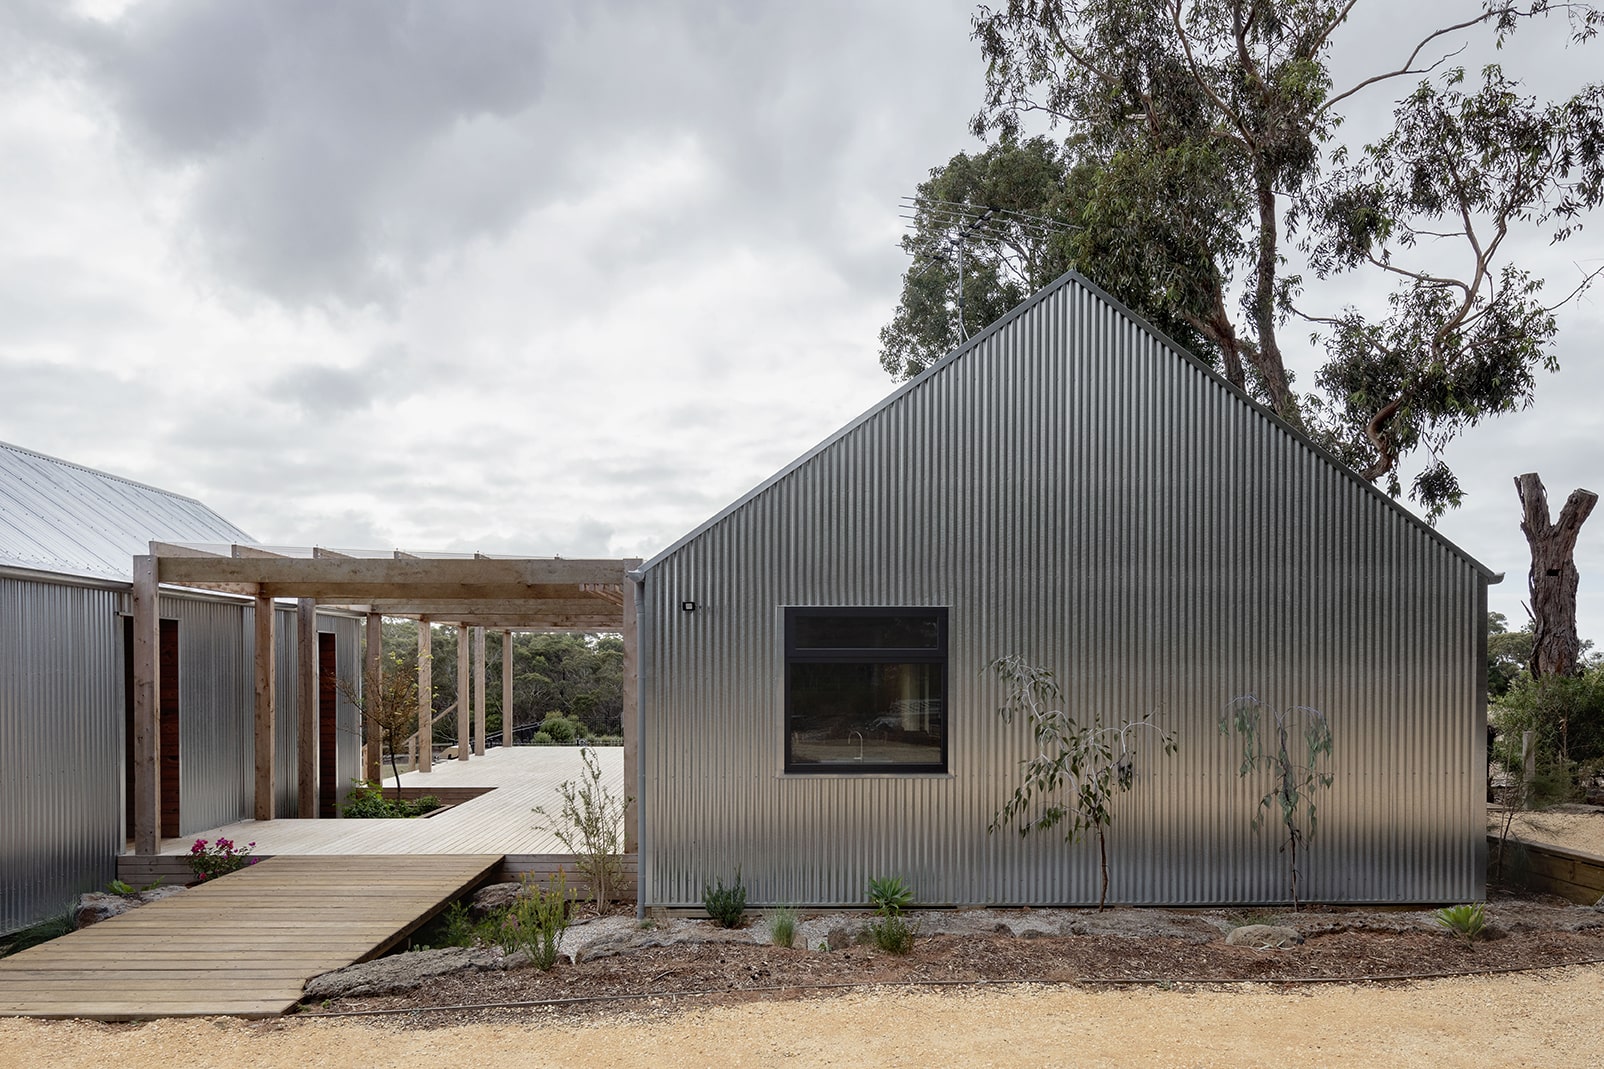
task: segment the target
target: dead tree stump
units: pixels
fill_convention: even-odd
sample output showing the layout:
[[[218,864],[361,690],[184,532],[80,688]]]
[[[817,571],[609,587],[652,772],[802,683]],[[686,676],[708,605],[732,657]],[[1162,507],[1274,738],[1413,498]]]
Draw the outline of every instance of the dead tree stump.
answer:
[[[1598,495],[1582,488],[1571,493],[1556,523],[1551,523],[1545,488],[1536,472],[1515,477],[1515,486],[1523,508],[1522,530],[1529,544],[1532,562],[1529,574],[1530,609],[1533,619],[1534,646],[1529,667],[1534,678],[1551,675],[1568,676],[1577,674],[1581,646],[1576,629],[1576,602],[1579,576],[1573,559],[1580,528],[1598,501]]]

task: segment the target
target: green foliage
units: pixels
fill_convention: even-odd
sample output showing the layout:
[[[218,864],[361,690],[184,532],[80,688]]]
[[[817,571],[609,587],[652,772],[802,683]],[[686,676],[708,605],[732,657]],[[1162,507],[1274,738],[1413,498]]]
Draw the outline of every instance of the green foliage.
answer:
[[[602,781],[602,771],[593,750],[588,747],[580,750],[584,773],[579,782],[565,781],[557,787],[563,804],[555,818],[540,806],[533,810],[547,820],[546,826],[576,858],[576,869],[589,883],[592,900],[600,910],[616,896],[622,885],[623,819],[629,800],[616,798]]]
[[[879,877],[870,879],[869,884],[868,897],[871,904],[881,916],[890,916],[899,913],[911,903],[913,897],[911,891],[900,877]]]
[[[1483,903],[1471,903],[1437,909],[1433,915],[1438,923],[1453,933],[1468,940],[1473,940],[1483,935],[1486,922],[1485,907]]]
[[[715,884],[704,884],[703,903],[705,910],[714,921],[724,928],[737,928],[741,923],[745,912],[747,894],[738,868],[732,885],[726,886],[721,877]]]
[[[1031,729],[1035,753],[1021,762],[1022,781],[988,827],[992,833],[1004,826],[1013,825],[1022,836],[1034,831],[1061,829],[1067,842],[1077,842],[1088,830],[1096,833],[1099,847],[1101,882],[1099,909],[1106,904],[1108,880],[1106,833],[1112,822],[1115,797],[1133,789],[1138,781],[1137,763],[1143,741],[1148,738],[1159,743],[1165,756],[1176,752],[1175,736],[1153,724],[1151,712],[1106,723],[1098,712],[1084,725],[1064,710],[1052,706],[1063,697],[1051,672],[1031,665],[1015,655],[994,660],[987,668],[997,673],[1009,692],[998,712],[1005,724],[1024,716]]]
[[[440,799],[432,794],[413,799],[386,797],[381,786],[377,784],[359,782],[349,793],[340,807],[341,817],[353,819],[399,819],[419,817],[442,807]]]
[[[131,896],[139,892],[133,885],[119,879],[113,879],[108,884],[108,891],[113,894],[126,897]]]
[[[488,929],[482,930],[475,922],[470,911],[462,901],[454,901],[446,906],[409,944],[412,949],[425,949],[451,947],[470,947],[484,942]]]
[[[69,908],[44,920],[0,938],[0,958],[37,946],[70,933],[76,929],[75,911]]]
[[[1382,72],[1362,86],[1334,84],[1332,45],[1352,6],[1342,0],[1265,0],[1249,5],[1208,0],[1186,6],[1141,0],[1004,0],[980,8],[972,23],[987,71],[985,97],[973,131],[1000,137],[985,154],[955,157],[919,190],[941,191],[962,210],[1001,207],[1055,220],[1053,252],[1221,369],[1230,381],[1327,446],[1364,477],[1400,495],[1402,463],[1420,465],[1407,490],[1431,518],[1460,501],[1459,481],[1441,457],[1446,444],[1485,418],[1531,404],[1537,373],[1554,368],[1555,307],[1571,299],[1599,274],[1589,266],[1576,292],[1548,299],[1537,275],[1507,261],[1515,231],[1556,243],[1574,235],[1584,214],[1604,201],[1604,88],[1593,85],[1556,104],[1533,101],[1495,66],[1475,80],[1410,56],[1410,42],[1355,42]],[[882,335],[882,362],[903,377],[949,348],[951,279],[940,275],[939,231],[920,214],[898,315]],[[1539,3],[1525,9],[1492,3],[1440,40],[1445,54],[1477,27],[1500,42],[1521,23],[1559,13],[1561,6]],[[1314,324],[1313,390],[1297,392],[1283,350],[1287,319]],[[1391,134],[1357,151],[1338,142],[1345,112],[1374,114],[1393,95]],[[1378,314],[1345,305],[1355,272],[1394,287]],[[983,260],[964,290],[1005,299],[1011,275]],[[1065,134],[1061,147],[1018,141],[1025,123],[1044,116]],[[1578,42],[1592,36],[1604,15],[1588,5],[1563,5]],[[1414,88],[1407,83],[1425,69],[1437,72]]]
[[[911,951],[917,934],[917,927],[899,914],[880,917],[870,923],[867,929],[870,940],[882,950],[893,954],[905,955]]]
[[[1502,613],[1488,612],[1488,690],[1490,698],[1496,700],[1502,697],[1516,680],[1525,674],[1533,653],[1534,635],[1529,625],[1520,631],[1508,631],[1506,617]]]
[[[556,963],[561,939],[567,927],[572,898],[560,871],[545,889],[538,887],[530,876],[524,876],[522,890],[500,919],[498,941],[509,954],[519,950],[527,951],[533,963],[542,971],[549,970]]]
[[[1329,721],[1321,711],[1308,706],[1274,707],[1250,694],[1234,699],[1220,717],[1220,732],[1238,737],[1243,752],[1237,774],[1244,779],[1258,772],[1269,772],[1270,787],[1261,798],[1251,825],[1256,832],[1268,814],[1275,813],[1282,825],[1284,837],[1282,850],[1288,857],[1289,892],[1292,908],[1298,909],[1298,850],[1315,832],[1317,825],[1317,791],[1329,788],[1334,780],[1329,768],[1333,741]]]
[[[868,938],[882,950],[902,956],[911,950],[917,931],[916,926],[907,921],[902,912],[913,900],[912,892],[900,877],[870,878],[868,894],[869,900],[876,909],[877,918],[867,926]]]
[[[560,715],[548,714],[545,720],[541,723],[539,733],[545,734],[557,744],[570,744],[574,742],[580,731],[580,725]]]
[[[260,859],[252,856],[256,843],[251,841],[243,848],[239,848],[229,839],[219,838],[211,842],[204,839],[195,840],[186,859],[188,866],[201,882],[234,872],[257,863]]]
[[[915,228],[900,241],[912,258],[893,320],[880,331],[882,367],[898,378],[909,378],[959,346],[969,336],[1001,316],[1069,267],[1067,221],[1073,210],[1066,184],[1070,161],[1064,149],[1045,136],[1022,141],[1009,137],[977,154],[960,153],[930,172],[930,178],[918,186],[914,207]],[[958,307],[959,243],[963,244],[962,271],[963,308]]]
[[[487,688],[487,732],[502,732],[504,740],[524,742],[545,711],[553,711],[583,726],[581,736],[621,734],[622,725],[623,646],[621,637],[611,634],[556,633],[517,633],[511,636],[513,648],[513,710],[511,716],[503,716],[501,688],[496,682]],[[433,633],[431,670],[434,692],[430,704],[437,715],[451,705],[457,693],[457,641],[454,627],[436,627]],[[387,620],[384,625],[385,656],[399,656],[416,665],[417,629],[416,622]],[[486,635],[485,652],[489,678],[500,681],[503,637],[495,631]],[[455,742],[451,717],[438,724],[439,742]]]
[[[769,917],[769,930],[771,942],[776,946],[789,949],[794,945],[798,921],[797,911],[791,906],[781,906],[772,911]]]
[[[1519,767],[1521,739],[1525,731],[1533,731],[1540,764],[1561,764],[1572,762],[1585,766],[1604,761],[1604,667],[1593,664],[1576,677],[1543,676],[1535,679],[1527,674],[1516,679],[1489,712],[1501,735],[1494,755],[1511,772]]]
[[[557,744],[557,740],[546,731],[542,730],[535,733],[530,740],[533,745],[539,745],[548,746]]]

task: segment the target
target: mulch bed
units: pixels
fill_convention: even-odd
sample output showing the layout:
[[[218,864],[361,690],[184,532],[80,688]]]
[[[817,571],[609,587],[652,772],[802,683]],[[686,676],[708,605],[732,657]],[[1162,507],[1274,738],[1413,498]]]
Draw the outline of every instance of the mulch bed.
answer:
[[[526,1002],[558,1002],[543,1012],[576,1016],[627,1009],[672,1010],[760,998],[814,997],[848,985],[939,983],[1139,983],[1165,987],[1195,983],[1328,981],[1382,982],[1414,977],[1553,967],[1604,959],[1604,925],[1573,930],[1517,925],[1472,942],[1445,932],[1366,927],[1363,911],[1333,911],[1302,946],[1264,950],[1162,936],[1097,935],[1021,936],[996,933],[920,936],[910,954],[898,957],[864,944],[829,952],[740,943],[679,944],[573,964],[562,962],[547,973],[533,968],[453,974],[407,994],[337,1000],[302,1011],[308,1014],[417,1010]],[[421,1014],[422,1025],[463,1020],[462,1010],[452,1015]],[[475,1011],[479,1016],[497,1016],[507,1011]]]

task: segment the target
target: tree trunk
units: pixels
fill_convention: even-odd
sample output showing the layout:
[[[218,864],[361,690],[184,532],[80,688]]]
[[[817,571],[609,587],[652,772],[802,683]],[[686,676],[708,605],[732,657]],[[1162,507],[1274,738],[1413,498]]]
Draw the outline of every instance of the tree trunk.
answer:
[[[1568,676],[1577,674],[1580,648],[1576,627],[1576,600],[1579,576],[1573,559],[1580,528],[1596,504],[1599,495],[1581,488],[1571,493],[1556,524],[1551,522],[1544,484],[1536,473],[1527,473],[1514,479],[1523,510],[1522,528],[1530,547],[1532,561],[1529,574],[1530,608],[1533,619],[1534,646],[1529,667],[1534,678],[1550,675]]]

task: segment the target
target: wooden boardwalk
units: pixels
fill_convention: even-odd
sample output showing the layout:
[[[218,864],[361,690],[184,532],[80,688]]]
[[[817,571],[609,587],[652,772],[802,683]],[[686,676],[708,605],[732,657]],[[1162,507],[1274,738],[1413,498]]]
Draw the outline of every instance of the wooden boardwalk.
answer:
[[[499,866],[501,854],[442,856],[412,854],[405,856],[281,856],[0,960],[0,1015],[121,1020],[165,1016],[277,1016],[296,1006],[307,978],[379,955],[417,929],[443,905],[468,890]]]

